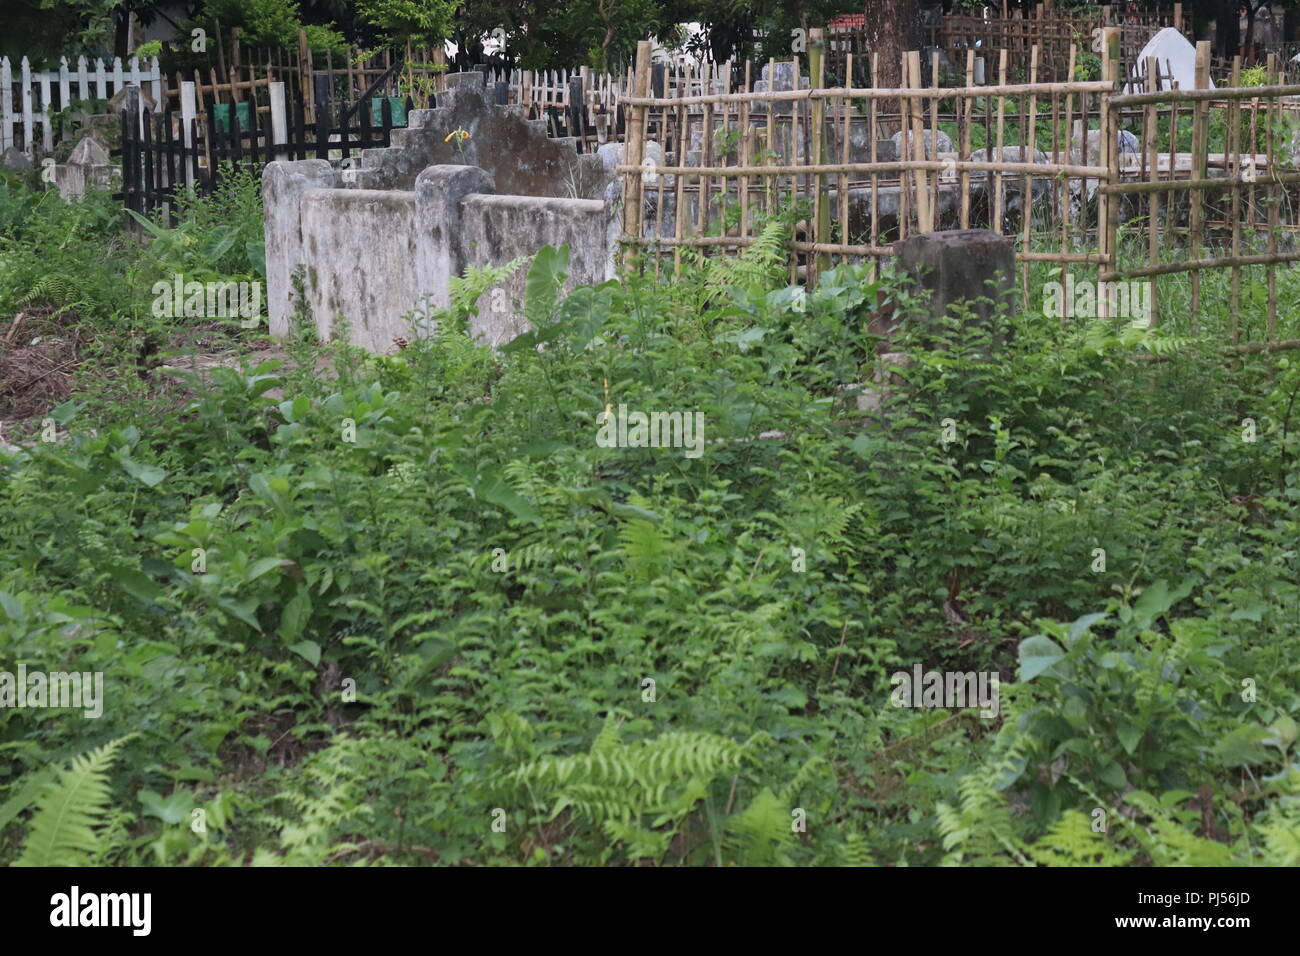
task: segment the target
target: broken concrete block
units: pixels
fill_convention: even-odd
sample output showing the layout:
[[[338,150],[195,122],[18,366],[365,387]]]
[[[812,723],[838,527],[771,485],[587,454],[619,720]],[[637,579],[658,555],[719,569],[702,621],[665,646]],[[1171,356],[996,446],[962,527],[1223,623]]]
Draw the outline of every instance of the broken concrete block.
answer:
[[[959,229],[933,232],[912,237],[896,245],[899,269],[914,279],[918,287],[931,293],[930,305],[931,315],[937,319],[948,314],[950,307],[959,302],[968,302],[972,312],[981,324],[991,324],[999,303],[1005,304],[1009,314],[1015,310],[1015,253],[1010,239],[990,230]]]

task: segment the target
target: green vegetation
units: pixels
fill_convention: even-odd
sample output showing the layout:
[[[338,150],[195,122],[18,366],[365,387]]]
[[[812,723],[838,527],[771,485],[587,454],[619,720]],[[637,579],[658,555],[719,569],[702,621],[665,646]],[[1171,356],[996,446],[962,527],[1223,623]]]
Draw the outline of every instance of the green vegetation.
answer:
[[[157,280],[261,275],[256,184],[234,179],[142,246],[101,196],[74,207],[16,189],[0,194],[0,315],[28,312],[19,337],[81,341],[73,389],[16,413],[0,393],[0,670],[104,672],[103,716],[50,708],[0,708],[0,861],[116,864],[855,864],[1139,865],[1300,864],[1300,778],[1294,716],[1300,708],[1300,577],[1296,410],[1300,369],[1284,355],[1225,362],[1226,316],[1203,313],[1198,337],[1028,314],[899,332],[889,347],[910,356],[878,415],[859,411],[854,388],[875,373],[873,313],[915,317],[918,302],[898,279],[840,265],[807,295],[784,285],[784,225],[775,219],[742,260],[688,262],[679,281],[643,274],[562,295],[566,253],[547,249],[526,266],[529,333],[494,353],[466,332],[478,296],[506,273],[466,276],[434,333],[387,357],[313,341],[305,314],[284,353],[248,330],[153,316],[150,289]],[[607,406],[704,413],[705,449],[598,447],[595,416]],[[999,713],[892,706],[891,675],[913,669],[1001,674]],[[228,359],[203,371],[164,371],[201,351]]]

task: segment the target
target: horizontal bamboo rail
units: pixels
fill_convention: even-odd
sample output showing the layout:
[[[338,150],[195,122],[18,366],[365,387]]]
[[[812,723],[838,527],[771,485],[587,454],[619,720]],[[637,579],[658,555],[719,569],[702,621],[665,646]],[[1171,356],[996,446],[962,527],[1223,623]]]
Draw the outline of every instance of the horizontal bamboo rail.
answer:
[[[1266,172],[1253,179],[1247,179],[1240,176],[1230,176],[1189,180],[1166,179],[1129,183],[1112,183],[1102,184],[1098,188],[1101,193],[1106,195],[1168,192],[1172,189],[1176,191],[1199,190],[1243,186],[1252,186],[1263,187],[1272,184],[1283,184],[1300,182],[1300,172]]]
[[[871,173],[896,172],[919,170],[1026,173],[1039,178],[1053,178],[1060,175],[1075,178],[1107,178],[1109,171],[1107,167],[1081,166],[1045,163],[1027,163],[944,160],[902,160],[889,162],[822,164],[815,166],[799,165],[727,166],[649,166],[621,164],[615,168],[621,173],[650,172],[667,175],[740,176],[761,176],[765,175],[856,172]]]
[[[630,96],[622,98],[621,102],[626,105],[650,107],[673,107],[708,104],[829,99],[836,98],[886,100],[904,98],[979,98],[993,96],[1114,93],[1117,84],[1100,81],[1081,81],[1069,83],[1008,84],[993,86],[926,88],[818,88],[797,90],[714,94],[666,98]]]
[[[1138,278],[1217,268],[1225,268],[1273,264],[1300,261],[1300,251],[1262,254],[1193,259],[1116,271],[1108,271],[1099,275],[1099,281],[1107,281]]]
[[[1266,86],[1234,88],[1162,90],[1149,93],[1117,94],[1109,98],[1112,108],[1171,102],[1194,102],[1220,100],[1262,99],[1286,96],[1300,96],[1300,85],[1272,85]]]

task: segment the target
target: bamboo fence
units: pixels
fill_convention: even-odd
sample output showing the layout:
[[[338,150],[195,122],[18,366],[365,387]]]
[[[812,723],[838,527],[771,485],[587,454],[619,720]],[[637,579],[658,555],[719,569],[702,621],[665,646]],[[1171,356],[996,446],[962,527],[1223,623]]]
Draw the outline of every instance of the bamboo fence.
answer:
[[[1197,89],[1170,89],[1167,71],[1153,61],[1123,95],[1120,26],[1103,29],[1102,80],[1054,82],[1041,79],[1042,50],[1029,50],[1027,83],[1010,81],[1007,51],[1000,52],[991,86],[974,83],[974,50],[966,51],[964,85],[939,86],[939,57],[908,53],[901,64],[903,86],[879,88],[880,59],[870,56],[866,71],[873,85],[827,87],[822,34],[812,31],[806,62],[794,57],[793,74],[808,69],[808,87],[783,91],[753,90],[751,68],[734,91],[706,92],[688,82],[653,93],[648,43],[638,50],[633,94],[621,100],[629,112],[624,174],[623,242],[627,264],[641,255],[648,267],[680,273],[686,254],[741,255],[774,219],[789,219],[790,280],[810,283],[835,262],[868,261],[873,275],[901,239],[936,229],[986,227],[1014,238],[1027,308],[1030,271],[1035,262],[1061,269],[1062,283],[1077,268],[1099,282],[1150,280],[1154,295],[1158,277],[1189,273],[1193,317],[1203,308],[1202,272],[1228,270],[1234,348],[1278,347],[1277,267],[1298,260],[1294,195],[1300,182],[1300,141],[1286,144],[1282,115],[1300,108],[1300,86],[1283,84],[1276,58],[1270,58],[1267,85],[1241,88],[1239,60],[1227,87],[1209,89],[1209,44],[1197,45]],[[1246,270],[1262,270],[1266,295],[1262,328],[1242,329],[1242,280]],[[1065,64],[1072,69],[1081,50],[1071,47]],[[932,149],[946,133],[952,149]],[[1099,314],[1107,316],[1110,302],[1098,301]],[[848,75],[860,75],[850,57]]]

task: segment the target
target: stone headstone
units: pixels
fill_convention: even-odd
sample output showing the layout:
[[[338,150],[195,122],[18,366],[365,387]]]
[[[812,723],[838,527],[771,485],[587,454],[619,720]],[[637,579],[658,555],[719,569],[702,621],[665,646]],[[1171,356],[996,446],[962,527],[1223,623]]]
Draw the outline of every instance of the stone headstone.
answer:
[[[754,93],[771,92],[787,92],[796,89],[796,79],[798,84],[797,89],[810,89],[810,80],[804,75],[796,76],[792,60],[764,65],[762,69],[762,78],[754,82],[753,89]],[[788,100],[777,100],[772,103],[774,115],[790,115],[793,111],[795,102]],[[754,100],[751,105],[751,110],[767,110],[767,100]]]
[[[606,174],[615,177],[622,177],[616,167],[624,162],[624,143],[606,143],[596,150]],[[658,178],[658,172],[649,171],[664,165],[662,148],[658,142],[648,139],[644,144],[644,153],[642,163],[648,170],[644,180],[646,185],[654,185]]]
[[[0,156],[0,168],[11,171],[29,171],[34,167],[31,159],[20,149],[10,146]]]
[[[1162,77],[1166,72],[1172,73],[1174,83],[1181,89],[1195,89],[1195,67],[1196,53],[1194,45],[1175,28],[1169,27],[1158,31],[1138,54],[1134,62],[1140,76],[1145,76],[1147,57],[1156,57]],[[1140,92],[1130,80],[1124,87],[1125,93]],[[1215,89],[1213,81],[1209,79],[1209,89]],[[1169,82],[1166,77],[1161,83]]]
[[[938,130],[937,141],[933,135],[933,130],[925,129],[922,133],[922,140],[925,158],[933,158],[935,153],[954,152],[955,149],[949,136],[942,130]],[[911,130],[896,132],[892,138],[895,149],[896,155],[901,152],[908,160],[913,158],[912,138],[913,134]]]
[[[107,150],[91,136],[86,135],[77,144],[68,160],[69,164],[73,164],[85,166],[100,165],[107,165],[109,161],[109,155]]]
[[[1019,146],[1003,146],[972,151],[971,162],[1031,163],[1046,164],[1050,160],[1045,152]],[[1023,211],[1023,199],[1024,173],[1003,171],[1002,176],[1002,203],[1004,211],[1017,214]],[[987,191],[987,198],[992,205],[996,188],[995,171],[971,171],[970,176],[972,191]],[[1037,202],[1046,198],[1050,190],[1050,181],[1045,175],[1031,177],[1031,202]]]
[[[930,307],[933,318],[942,318],[955,303],[969,300],[971,310],[981,324],[991,323],[998,303],[1005,303],[1009,314],[1015,307],[1015,255],[1013,245],[1008,238],[989,230],[959,229],[920,234],[895,245],[900,270],[912,277],[920,288],[931,291]]]
[[[474,70],[469,72],[459,73],[450,73],[445,75],[445,88],[450,90],[464,86],[472,86],[480,90],[486,90],[486,74],[480,71]]]

